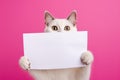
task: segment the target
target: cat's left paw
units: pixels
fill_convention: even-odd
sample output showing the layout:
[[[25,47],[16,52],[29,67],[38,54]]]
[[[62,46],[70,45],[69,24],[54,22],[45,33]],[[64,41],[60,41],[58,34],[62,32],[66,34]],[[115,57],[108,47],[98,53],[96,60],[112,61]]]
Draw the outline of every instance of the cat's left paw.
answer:
[[[84,64],[88,65],[92,63],[94,59],[94,58],[91,52],[89,51],[85,51],[87,52],[83,52],[81,58],[81,62]]]

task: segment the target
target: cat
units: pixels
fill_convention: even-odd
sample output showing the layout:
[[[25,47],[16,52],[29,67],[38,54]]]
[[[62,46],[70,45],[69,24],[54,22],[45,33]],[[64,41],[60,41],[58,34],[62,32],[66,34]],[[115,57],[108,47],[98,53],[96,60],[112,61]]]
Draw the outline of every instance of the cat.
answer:
[[[30,69],[30,63],[29,58],[27,58],[24,56],[21,57],[19,61],[19,63],[22,69],[23,68],[24,70],[28,70],[28,72],[32,75],[35,80],[89,80],[90,78],[91,66],[94,59],[94,58],[91,52],[89,51],[85,51],[87,52],[83,52],[81,57],[80,58],[81,62],[87,66],[83,67],[77,68],[59,69],[45,70],[36,70]],[[47,11],[45,11],[45,26],[46,24],[44,31],[47,32],[64,32],[73,31],[77,31],[76,22],[76,12],[74,9],[66,19],[57,19],[52,16],[51,13],[50,13]]]

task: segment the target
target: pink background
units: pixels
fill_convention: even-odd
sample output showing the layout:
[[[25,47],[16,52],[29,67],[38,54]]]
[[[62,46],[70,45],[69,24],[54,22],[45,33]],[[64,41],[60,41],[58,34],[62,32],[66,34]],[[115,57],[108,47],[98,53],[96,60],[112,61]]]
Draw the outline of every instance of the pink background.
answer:
[[[88,48],[93,52],[95,59],[94,63],[93,64],[92,71],[91,80],[120,80],[120,28],[120,0],[1,0],[0,3],[0,80],[34,80],[29,76],[26,71],[24,71],[19,67],[18,62],[19,58],[23,55],[23,53],[22,34],[25,32],[43,32],[44,26],[44,12],[45,10],[49,10],[55,17],[59,18],[63,18],[67,16],[72,11],[70,10],[76,9],[78,13],[77,20],[78,31],[79,30],[87,30],[89,33],[89,44]]]

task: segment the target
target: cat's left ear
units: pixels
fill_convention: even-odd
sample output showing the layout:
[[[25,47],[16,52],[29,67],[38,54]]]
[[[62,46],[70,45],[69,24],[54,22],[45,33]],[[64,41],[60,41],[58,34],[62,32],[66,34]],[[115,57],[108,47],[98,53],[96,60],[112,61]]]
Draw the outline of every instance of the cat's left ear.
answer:
[[[67,20],[71,22],[75,27],[76,24],[76,12],[77,14],[76,10],[73,10],[69,16],[68,15]]]

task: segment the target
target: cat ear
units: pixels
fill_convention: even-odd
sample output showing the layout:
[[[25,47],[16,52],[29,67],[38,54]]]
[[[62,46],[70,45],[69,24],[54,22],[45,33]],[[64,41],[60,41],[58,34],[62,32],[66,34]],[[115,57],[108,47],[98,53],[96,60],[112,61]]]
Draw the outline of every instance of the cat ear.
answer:
[[[67,20],[71,22],[75,27],[76,23],[76,10],[73,10],[69,16],[68,15]]]
[[[47,11],[45,11],[45,18],[44,16],[45,20],[45,24],[48,25],[49,25],[49,24],[53,19],[54,21],[54,17]]]

